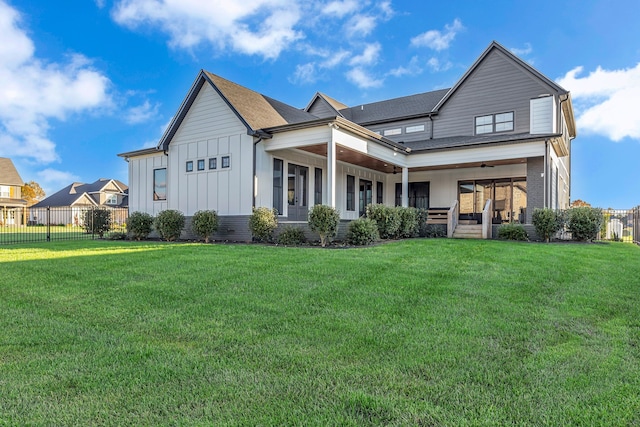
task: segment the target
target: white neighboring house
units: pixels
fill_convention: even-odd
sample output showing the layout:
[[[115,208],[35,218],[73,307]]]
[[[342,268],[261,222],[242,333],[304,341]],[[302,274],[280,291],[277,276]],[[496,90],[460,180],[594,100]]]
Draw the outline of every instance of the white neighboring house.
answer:
[[[88,184],[76,182],[69,185],[34,205],[30,209],[30,220],[32,224],[46,224],[48,219],[50,224],[57,224],[77,226],[83,226],[83,214],[87,209],[103,207],[108,208],[128,208],[128,187],[120,181],[112,179],[101,178],[92,183]],[[112,221],[119,222],[120,218],[115,217]],[[123,216],[122,220],[127,217]]]
[[[203,70],[198,75],[157,147],[118,154],[129,162],[130,210],[155,214],[166,209],[177,209],[189,217],[199,210],[215,209],[221,217],[217,239],[250,240],[247,220],[254,207],[276,208],[280,223],[306,223],[309,208],[317,203],[336,207],[345,221],[360,217],[369,203],[450,209],[456,222],[495,224],[514,221],[529,224],[535,207],[567,208],[570,202],[570,146],[576,132],[570,93],[520,59],[494,41],[453,87],[351,107],[317,92],[305,108],[298,109]]]

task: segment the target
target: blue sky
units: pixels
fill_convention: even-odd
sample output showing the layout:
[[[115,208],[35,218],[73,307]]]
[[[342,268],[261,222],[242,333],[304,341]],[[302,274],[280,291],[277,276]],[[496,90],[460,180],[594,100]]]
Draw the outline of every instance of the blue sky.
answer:
[[[127,164],[116,154],[155,145],[201,68],[302,109],[318,90],[350,106],[452,86],[494,39],[572,92],[578,127],[578,138],[573,142],[572,199],[581,199],[601,207],[627,208],[640,204],[640,26],[640,4],[636,1],[457,1],[277,0],[91,0],[67,2],[44,0],[0,0],[0,156],[12,157],[24,181],[35,180],[50,194],[74,181],[92,182],[103,176],[127,181]]]

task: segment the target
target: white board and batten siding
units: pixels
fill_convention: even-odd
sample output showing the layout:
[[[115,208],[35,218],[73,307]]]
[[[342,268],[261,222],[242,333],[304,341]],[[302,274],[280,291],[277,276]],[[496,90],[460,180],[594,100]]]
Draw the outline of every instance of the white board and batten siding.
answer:
[[[213,88],[206,83],[196,98],[169,145],[168,187],[167,192],[168,208],[180,210],[187,216],[192,216],[198,210],[216,210],[219,215],[251,215],[253,178],[252,174],[253,138],[247,134],[247,130],[245,126]],[[230,167],[222,168],[222,157],[229,157]],[[209,169],[209,161],[216,157],[216,169]],[[193,172],[187,172],[186,166],[188,161],[193,161]],[[198,160],[204,160],[204,170],[198,170]]]
[[[153,197],[154,187],[154,170],[157,169],[167,168],[167,157],[161,151],[157,154],[129,158],[129,181],[130,185],[129,198],[129,212],[144,212],[155,216],[161,211],[167,209],[167,200],[154,201]]]

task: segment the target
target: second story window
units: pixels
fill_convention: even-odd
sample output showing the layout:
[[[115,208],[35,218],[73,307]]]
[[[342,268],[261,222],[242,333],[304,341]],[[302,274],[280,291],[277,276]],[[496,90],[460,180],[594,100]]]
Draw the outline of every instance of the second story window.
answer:
[[[501,113],[475,117],[475,135],[499,132],[512,131],[514,128],[514,112],[504,112],[506,113]]]
[[[117,205],[118,203],[118,199],[116,194],[108,194],[106,197],[106,201],[104,202],[108,205]]]

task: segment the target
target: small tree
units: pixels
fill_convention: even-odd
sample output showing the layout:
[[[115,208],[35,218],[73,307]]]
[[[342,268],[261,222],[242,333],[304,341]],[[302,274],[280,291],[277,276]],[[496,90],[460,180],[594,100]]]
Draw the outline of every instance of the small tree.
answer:
[[[147,213],[137,211],[132,213],[129,217],[127,221],[127,233],[131,235],[134,239],[138,240],[146,239],[151,232],[153,226],[154,220],[153,216]]]
[[[592,241],[596,238],[604,220],[604,218],[602,210],[598,208],[584,207],[578,207],[568,210],[568,230],[572,233],[572,237],[574,240],[585,241]]]
[[[321,246],[325,247],[328,240],[336,236],[337,234],[340,218],[339,212],[336,209],[326,205],[314,205],[309,213],[308,223],[311,230],[319,234]]]
[[[192,232],[205,240],[205,244],[209,242],[209,237],[217,231],[218,227],[218,216],[215,210],[196,211],[192,217],[191,226]]]
[[[38,183],[32,180],[24,184],[21,189],[21,198],[27,201],[27,208],[37,203],[45,197],[45,193]]]
[[[83,217],[83,227],[87,233],[98,234],[100,238],[103,238],[105,232],[109,231],[111,227],[111,211],[104,208],[97,208],[93,209],[90,209],[84,212]]]
[[[366,207],[366,217],[376,222],[380,238],[383,239],[393,239],[398,235],[402,222],[399,211],[395,208],[380,204],[371,204]]]
[[[257,241],[270,242],[273,238],[273,233],[276,229],[278,225],[277,212],[275,209],[271,209],[264,207],[253,208],[253,212],[249,219],[249,227],[253,236]]]
[[[398,215],[400,218],[400,226],[397,232],[396,236],[399,238],[410,238],[414,237],[418,234],[419,230],[418,217],[418,212],[416,208],[412,207],[399,207],[394,208],[398,211]]]
[[[168,241],[173,241],[179,238],[180,235],[185,223],[185,218],[182,212],[175,210],[164,210],[158,214],[154,222],[154,226],[162,238]]]
[[[545,242],[549,242],[553,235],[563,227],[562,215],[553,209],[547,208],[542,209],[535,208],[532,217],[532,221],[535,228],[536,232]]]

